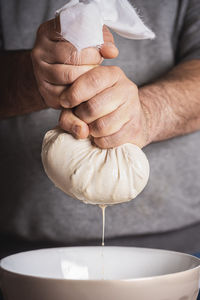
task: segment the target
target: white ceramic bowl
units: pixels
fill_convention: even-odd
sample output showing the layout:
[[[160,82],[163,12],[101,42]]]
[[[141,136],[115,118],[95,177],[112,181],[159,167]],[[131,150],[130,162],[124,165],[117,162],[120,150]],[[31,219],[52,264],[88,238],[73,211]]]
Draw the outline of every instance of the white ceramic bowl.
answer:
[[[117,247],[104,247],[103,252],[101,247],[73,247],[71,248],[63,248],[39,250],[21,253],[4,258],[1,262],[1,286],[6,300],[196,300],[198,292],[200,269],[200,260],[190,255],[169,251],[139,248]]]

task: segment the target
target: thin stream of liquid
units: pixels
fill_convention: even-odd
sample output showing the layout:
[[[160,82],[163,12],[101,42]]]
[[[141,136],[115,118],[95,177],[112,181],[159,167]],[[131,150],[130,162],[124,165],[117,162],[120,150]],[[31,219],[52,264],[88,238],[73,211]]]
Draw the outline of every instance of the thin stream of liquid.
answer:
[[[102,246],[106,245],[105,244],[105,210],[107,206],[108,205],[99,205],[100,209],[101,207],[102,213]]]
[[[105,210],[107,206],[105,205],[99,205],[100,209],[101,207],[102,215],[102,249],[101,253],[102,263],[102,280],[106,279],[105,278],[104,262],[104,253],[105,237]]]

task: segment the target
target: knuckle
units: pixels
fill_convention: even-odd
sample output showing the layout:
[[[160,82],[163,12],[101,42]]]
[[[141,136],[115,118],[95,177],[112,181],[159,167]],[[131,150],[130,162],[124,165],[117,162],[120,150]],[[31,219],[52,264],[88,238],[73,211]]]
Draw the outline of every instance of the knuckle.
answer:
[[[98,72],[91,72],[89,75],[89,80],[92,86],[97,87],[99,86],[101,81],[102,81],[102,77],[100,73]]]
[[[105,122],[103,118],[100,119],[99,119],[95,122],[94,126],[96,130],[96,132],[97,130],[99,134],[104,134],[106,126]]]
[[[71,104],[72,107],[77,105],[79,104],[80,94],[79,96],[79,91],[78,87],[74,86],[76,87],[72,87],[71,90],[70,96],[71,102],[70,100]]]
[[[87,112],[87,113],[89,116],[93,116],[95,115],[97,111],[99,106],[96,101],[93,101],[92,100],[88,101],[85,105],[85,108]]]

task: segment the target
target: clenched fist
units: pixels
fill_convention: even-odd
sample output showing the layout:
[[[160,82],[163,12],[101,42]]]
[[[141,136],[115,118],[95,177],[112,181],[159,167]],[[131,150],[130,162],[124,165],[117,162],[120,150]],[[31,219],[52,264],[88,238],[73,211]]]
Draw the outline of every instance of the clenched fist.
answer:
[[[93,138],[96,145],[102,148],[110,148],[118,146],[125,143],[132,143],[137,145],[141,148],[147,144],[148,140],[148,123],[147,116],[139,98],[137,86],[127,78],[123,71],[119,67],[113,66],[98,66],[79,77],[68,90],[63,92],[61,96],[61,105],[67,109],[61,113],[60,124],[65,130],[74,134],[79,138],[85,138],[90,134]],[[73,108],[74,114],[83,121],[88,124],[88,131],[83,132],[79,125],[71,124],[70,113],[68,109],[70,109]]]

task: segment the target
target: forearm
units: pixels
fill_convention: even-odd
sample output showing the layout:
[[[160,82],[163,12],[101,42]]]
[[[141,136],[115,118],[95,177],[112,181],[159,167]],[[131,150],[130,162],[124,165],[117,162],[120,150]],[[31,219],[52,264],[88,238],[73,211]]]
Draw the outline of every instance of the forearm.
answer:
[[[41,96],[38,91],[37,85],[34,77],[31,59],[30,55],[30,51],[4,51],[0,53],[0,66],[1,64],[0,75],[1,80],[0,83],[0,117],[1,119],[13,116],[20,115],[33,112],[42,109],[46,107]]]
[[[149,124],[149,139],[148,143],[163,140],[180,135],[186,134],[200,129],[200,60],[194,60],[192,61],[186,62],[176,66],[165,76],[156,82],[140,88],[139,91],[140,98],[145,110]]]

